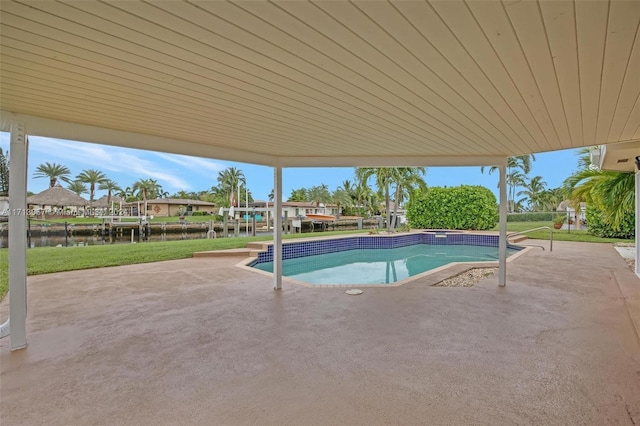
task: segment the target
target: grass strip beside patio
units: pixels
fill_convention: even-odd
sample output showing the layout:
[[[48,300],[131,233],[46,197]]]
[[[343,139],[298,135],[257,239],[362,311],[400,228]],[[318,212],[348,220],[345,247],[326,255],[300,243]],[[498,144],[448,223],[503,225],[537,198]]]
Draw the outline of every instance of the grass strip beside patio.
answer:
[[[155,242],[147,242],[135,244],[119,244],[97,245],[74,247],[38,247],[27,250],[27,275],[34,275],[75,270],[87,269],[180,259],[192,257],[193,253],[200,251],[221,250],[246,247],[248,242],[273,240],[271,235],[266,236],[208,239]],[[0,301],[5,296],[8,290],[8,249],[0,249]],[[283,239],[291,239],[362,233],[369,231],[332,231],[330,232],[297,234],[283,235]]]
[[[189,258],[195,252],[202,251],[244,248],[248,242],[273,240],[269,234],[265,236],[229,238],[155,242],[147,242],[136,244],[117,244],[74,247],[40,247],[27,250],[27,275],[34,275],[75,270],[86,269]],[[554,240],[561,241],[611,243],[618,242],[628,242],[631,240],[603,238],[592,236],[585,231],[573,230],[554,230]],[[8,249],[0,249],[0,301],[8,292]],[[290,239],[352,234],[369,232],[368,231],[339,231],[283,235],[283,239]],[[509,222],[507,227],[509,232],[517,232],[544,226],[553,226],[552,222]],[[548,240],[550,234],[545,229],[526,234],[532,239]]]
[[[633,240],[616,238],[604,238],[595,236],[590,234],[585,230],[578,230],[574,229],[568,230],[559,230],[553,229],[553,239],[557,241],[586,242],[606,243],[625,242],[633,242]],[[508,233],[525,231],[531,229],[546,226],[553,228],[553,222],[507,222],[507,229]],[[540,230],[524,234],[531,239],[549,240],[549,230]],[[497,225],[493,230],[498,231]]]

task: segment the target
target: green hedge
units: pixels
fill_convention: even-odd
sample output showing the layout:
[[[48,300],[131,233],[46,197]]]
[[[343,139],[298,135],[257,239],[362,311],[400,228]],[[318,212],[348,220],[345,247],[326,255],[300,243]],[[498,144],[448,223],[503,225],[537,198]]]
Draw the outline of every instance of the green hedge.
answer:
[[[494,228],[498,221],[497,203],[494,195],[487,187],[463,185],[456,187],[433,187],[422,193],[416,194],[408,206],[407,215],[411,227],[415,228],[488,230]]]
[[[553,221],[556,214],[556,212],[528,212],[526,213],[511,213],[507,215],[507,222],[534,222],[549,221]]]
[[[586,210],[586,216],[588,228],[588,232],[598,237],[611,238],[620,238],[631,239],[635,238],[635,213],[631,212],[625,215],[622,223],[620,229],[616,230],[608,223],[604,219],[604,215],[602,211],[593,207],[588,207]]]

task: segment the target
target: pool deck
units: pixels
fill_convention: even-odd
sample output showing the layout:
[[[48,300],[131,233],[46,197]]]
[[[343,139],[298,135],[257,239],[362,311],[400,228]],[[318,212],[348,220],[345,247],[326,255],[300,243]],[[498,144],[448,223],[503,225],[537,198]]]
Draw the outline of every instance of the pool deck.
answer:
[[[285,282],[282,291],[273,291],[270,277],[236,267],[240,257],[200,258],[29,277],[28,349],[10,353],[8,339],[0,339],[0,425],[161,425],[184,424],[218,425],[531,424],[640,425],[640,281],[611,244],[555,242],[553,251],[531,250],[508,265],[508,287],[499,289],[495,275],[470,288],[431,287],[422,279],[398,287],[365,288],[362,296],[346,296],[344,288],[311,288]],[[0,304],[0,318],[7,318],[7,299]]]

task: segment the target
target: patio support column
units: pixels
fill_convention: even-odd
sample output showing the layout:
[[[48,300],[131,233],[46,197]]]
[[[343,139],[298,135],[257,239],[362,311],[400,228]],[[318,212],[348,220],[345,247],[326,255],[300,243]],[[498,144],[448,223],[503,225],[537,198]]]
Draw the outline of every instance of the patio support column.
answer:
[[[636,171],[636,275],[640,277],[640,245],[637,243],[640,242],[640,171]]]
[[[281,289],[282,285],[282,213],[282,169],[279,165],[274,168],[274,212],[273,219],[274,223],[273,244],[273,263],[274,285],[274,289],[277,290]]]
[[[506,264],[507,242],[507,206],[508,200],[507,200],[506,177],[506,164],[504,163],[499,166],[499,173],[500,177],[499,184],[500,197],[499,208],[499,261],[498,282],[500,287],[504,287],[506,284]]]
[[[9,301],[10,335],[11,351],[27,347],[26,334],[27,297],[26,286],[26,260],[27,238],[26,194],[27,190],[27,162],[28,146],[25,123],[13,121],[11,125],[10,148],[9,205],[10,209],[9,216]]]

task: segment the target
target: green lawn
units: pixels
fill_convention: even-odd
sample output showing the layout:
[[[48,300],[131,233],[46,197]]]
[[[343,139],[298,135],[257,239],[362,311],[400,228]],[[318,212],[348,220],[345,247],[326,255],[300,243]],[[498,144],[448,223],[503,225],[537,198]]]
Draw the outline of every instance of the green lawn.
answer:
[[[147,242],[136,244],[97,245],[78,247],[38,247],[27,250],[27,275],[35,275],[65,271],[161,261],[188,258],[196,251],[219,250],[246,247],[247,242],[258,241],[267,241],[273,238],[269,235],[264,236],[211,239],[188,240],[157,242]],[[8,290],[8,249],[0,249],[0,301]],[[284,235],[282,239],[290,239],[350,234],[368,232],[369,231],[335,231],[310,234],[298,234]]]
[[[65,271],[161,261],[192,257],[193,252],[211,250],[219,250],[245,247],[247,242],[272,240],[271,235],[266,236],[175,241],[157,242],[148,242],[137,244],[100,245],[79,247],[42,247],[27,250],[27,275],[34,275]],[[598,238],[583,231],[554,230],[553,237],[557,241],[596,242],[612,243],[617,242],[628,242],[632,240]],[[8,249],[0,249],[0,301],[8,291]],[[510,222],[507,227],[509,232],[516,232],[543,226],[552,226],[552,222]],[[283,239],[291,239],[318,236],[341,235],[360,232],[369,232],[365,231],[339,231],[305,234],[284,235]],[[526,234],[532,239],[548,240],[549,234],[547,229]]]
[[[613,238],[603,238],[594,236],[582,230],[557,230],[553,229],[553,237],[554,241],[594,242],[614,243],[615,242],[629,242],[633,240]],[[553,222],[507,222],[507,232],[518,232],[540,227],[545,226],[553,228]],[[540,230],[525,234],[531,239],[549,240],[549,230]],[[494,230],[498,230],[497,225]]]

